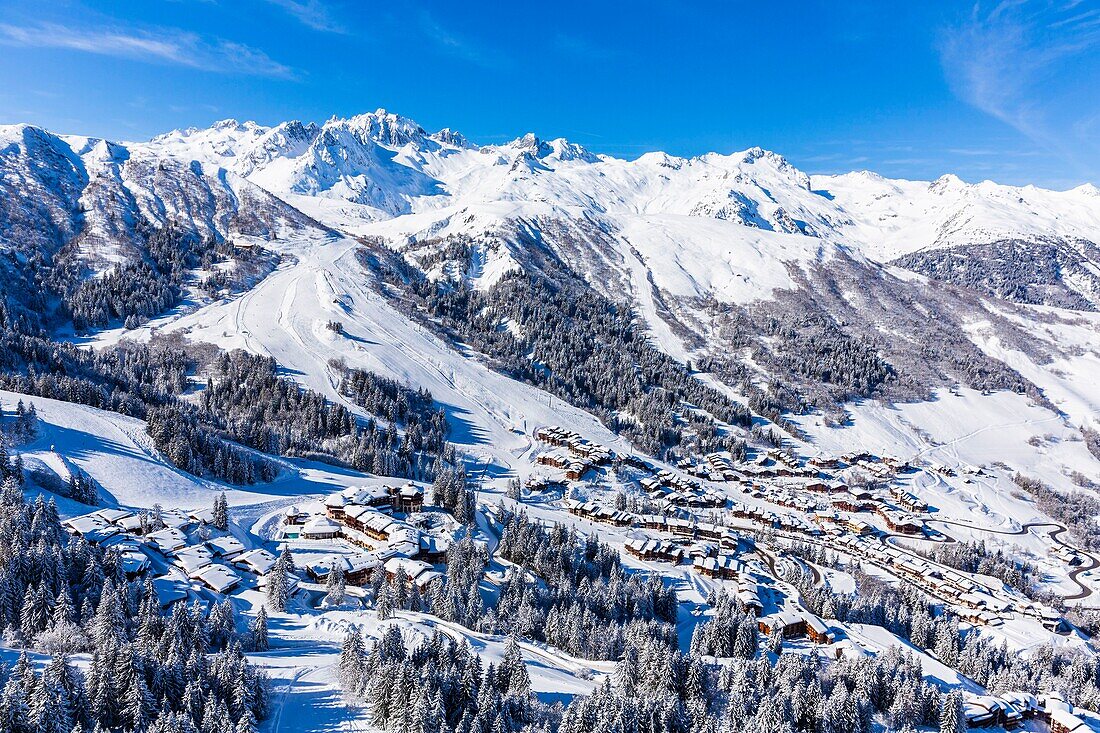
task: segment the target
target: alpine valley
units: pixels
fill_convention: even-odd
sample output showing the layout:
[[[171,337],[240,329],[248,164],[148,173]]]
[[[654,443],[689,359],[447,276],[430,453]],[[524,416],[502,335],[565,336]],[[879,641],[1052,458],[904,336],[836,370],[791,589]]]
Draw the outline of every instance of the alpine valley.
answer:
[[[1100,369],[1100,190],[1088,185],[1062,192],[942,177],[934,181],[891,180],[867,171],[812,177],[764,149],[685,159],[655,152],[627,161],[531,134],[491,146],[381,110],[344,119],[270,126],[229,120],[128,143],[61,134],[26,125],[0,126],[0,529],[1,731],[144,730],[168,732],[384,730],[393,733],[962,731],[969,727],[1100,730]]]

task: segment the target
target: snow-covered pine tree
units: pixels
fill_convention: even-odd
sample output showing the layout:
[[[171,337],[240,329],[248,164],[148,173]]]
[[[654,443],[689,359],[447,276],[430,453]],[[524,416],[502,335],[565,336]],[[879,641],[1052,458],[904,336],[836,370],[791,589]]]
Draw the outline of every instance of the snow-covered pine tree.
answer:
[[[339,606],[344,603],[346,594],[346,584],[344,572],[341,566],[334,562],[330,569],[326,583],[326,594],[325,599],[328,604],[332,606]]]
[[[267,613],[265,607],[261,606],[255,618],[249,627],[251,646],[253,651],[261,652],[269,650],[268,623]]]

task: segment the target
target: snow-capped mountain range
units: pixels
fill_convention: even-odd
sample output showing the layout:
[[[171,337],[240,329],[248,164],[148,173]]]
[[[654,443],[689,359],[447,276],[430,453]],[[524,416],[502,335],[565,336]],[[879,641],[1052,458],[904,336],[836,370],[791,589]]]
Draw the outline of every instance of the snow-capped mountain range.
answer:
[[[778,154],[756,148],[728,155],[709,154],[688,159],[652,152],[631,161],[596,154],[563,139],[545,141],[529,133],[505,145],[477,146],[448,128],[431,135],[412,120],[380,110],[346,119],[333,118],[321,125],[293,121],[271,126],[225,120],[203,129],[176,130],[139,143],[120,143],[52,133],[25,125],[0,127],[1,242],[26,245],[28,238],[56,248],[75,239],[95,241],[108,261],[111,248],[127,241],[139,221],[181,223],[203,234],[276,236],[281,228],[314,226],[301,212],[337,229],[411,238],[492,231],[506,221],[544,219],[589,220],[608,233],[633,241],[652,233],[655,247],[637,247],[669,290],[742,301],[766,295],[765,287],[788,284],[782,276],[762,277],[752,260],[815,261],[838,247],[883,263],[914,252],[1010,240],[1067,242],[1083,252],[1100,229],[1100,191],[1089,184],[1066,192],[984,183],[968,184],[949,174],[933,182],[890,180],[866,171],[837,176],[808,176]],[[713,268],[724,247],[745,265]],[[715,280],[748,278],[749,288],[737,288]],[[675,244],[681,253],[648,252]]]
[[[929,373],[914,379],[922,390],[966,382],[976,360],[994,359],[1023,377],[997,377],[993,385],[1036,383],[1055,405],[1070,405],[1082,421],[1100,401],[1082,393],[1073,374],[1093,371],[1095,356],[1066,348],[1063,335],[1038,333],[1020,304],[1068,307],[1079,319],[1100,305],[1100,192],[1090,184],[1062,192],[984,182],[970,185],[948,174],[933,182],[890,180],[868,172],[811,177],[774,152],[753,148],[739,153],[682,158],[655,151],[630,161],[598,154],[561,138],[547,141],[528,133],[506,144],[479,146],[449,128],[432,134],[410,119],[382,110],[319,124],[291,121],[272,126],[226,120],[202,129],[175,130],[144,142],[115,142],[54,133],[26,125],[0,127],[0,249],[26,256],[37,249],[96,274],[142,252],[143,231],[169,224],[214,238],[279,240],[299,234],[343,234],[386,244],[434,277],[455,271],[434,244],[461,236],[471,253],[459,271],[477,288],[491,288],[507,272],[534,267],[530,247],[544,246],[594,288],[635,308],[662,349],[680,360],[748,357],[727,348],[746,320],[759,322],[758,303],[787,313],[812,313],[851,339],[872,344],[893,363],[916,362]],[[753,336],[781,362],[774,334],[760,330]],[[762,379],[776,371],[756,361]],[[928,352],[928,341],[952,343]],[[1068,360],[1051,370],[1051,359]]]

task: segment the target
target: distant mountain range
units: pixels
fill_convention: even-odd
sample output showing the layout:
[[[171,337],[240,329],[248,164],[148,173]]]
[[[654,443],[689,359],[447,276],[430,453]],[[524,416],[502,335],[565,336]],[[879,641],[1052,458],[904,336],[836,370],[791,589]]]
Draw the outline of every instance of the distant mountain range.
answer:
[[[0,126],[0,248],[14,269],[36,253],[89,278],[121,263],[146,257],[147,232],[167,226],[213,239],[274,241],[299,236],[348,235],[398,254],[431,278],[460,277],[477,289],[490,289],[510,272],[531,271],[546,253],[613,301],[632,306],[662,349],[685,363],[705,364],[735,383],[781,378],[796,386],[816,406],[869,395],[909,399],[950,384],[1027,391],[1061,406],[1071,397],[1080,418],[1094,402],[1063,383],[1070,369],[1050,370],[1053,360],[1081,358],[1058,334],[1035,330],[1036,306],[1054,307],[1041,315],[1092,329],[1100,298],[1100,191],[1089,185],[1062,192],[984,182],[970,185],[949,174],[931,182],[892,180],[867,172],[810,177],[778,154],[758,148],[728,155],[710,154],[688,159],[652,152],[630,161],[595,154],[576,143],[526,134],[506,144],[479,146],[449,128],[431,134],[412,120],[382,110],[319,124],[290,121],[271,127],[228,119],[203,129],[174,130],[145,142],[117,142],[53,133],[28,125]],[[877,353],[893,376],[870,387],[853,387],[837,353]],[[460,263],[446,243],[465,242]],[[806,361],[838,364],[819,370]]]

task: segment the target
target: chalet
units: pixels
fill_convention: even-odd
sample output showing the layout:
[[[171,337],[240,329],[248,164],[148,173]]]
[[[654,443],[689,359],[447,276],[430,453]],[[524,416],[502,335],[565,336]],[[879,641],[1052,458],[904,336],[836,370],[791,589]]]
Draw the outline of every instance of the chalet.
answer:
[[[689,546],[687,554],[689,558],[693,560],[699,558],[714,557],[718,555],[718,547],[710,542],[695,542]]]
[[[435,582],[442,582],[446,575],[434,569],[422,572],[413,580],[413,584],[417,589],[423,593]]]
[[[171,527],[165,527],[167,528],[150,533],[144,538],[149,542],[156,546],[157,549],[166,554],[172,553],[185,547],[187,543],[186,535],[178,529]]]
[[[903,507],[914,512],[922,512],[927,511],[928,507],[927,503],[898,486],[891,488],[891,494],[898,503]]]
[[[851,519],[846,522],[846,525],[849,530],[857,535],[867,535],[873,533],[873,527],[869,524],[861,520]]]
[[[308,520],[310,516],[308,512],[303,512],[295,505],[291,505],[284,510],[283,520],[283,524],[287,526],[299,526],[304,524]]]
[[[106,521],[117,526],[121,526],[120,522],[133,517],[137,516],[132,512],[122,509],[105,508],[95,512]]]
[[[339,567],[344,573],[345,582],[350,585],[361,586],[367,584],[373,571],[382,565],[382,561],[376,553],[368,552],[362,552],[349,555],[331,555],[323,557],[310,565],[306,570],[310,575],[319,582],[325,582],[333,567]]]
[[[106,539],[101,545],[106,549],[111,549],[118,553],[123,571],[129,580],[133,580],[151,567],[150,558],[142,549],[140,544],[130,536],[118,533]]]
[[[231,560],[243,552],[245,548],[241,542],[231,535],[221,537],[212,538],[205,543],[216,558]]]
[[[999,697],[990,695],[973,696],[966,700],[964,706],[964,714],[966,718],[968,727],[980,728],[985,727],[999,727],[1010,729],[1016,728],[1022,721],[1022,714],[1007,701]]]
[[[172,562],[181,568],[189,577],[193,577],[197,571],[209,565],[213,562],[213,556],[209,549],[202,545],[196,545],[185,547],[176,552]]]
[[[568,480],[580,480],[590,467],[586,462],[580,461],[569,462],[565,470],[565,478]]]
[[[162,509],[159,515],[160,521],[166,528],[182,529],[194,523],[189,516],[179,509]]]
[[[152,582],[154,591],[161,607],[166,609],[188,598],[188,583],[181,578],[171,577],[166,575],[154,578]]]
[[[524,485],[527,490],[534,493],[541,493],[550,489],[550,482],[546,477],[531,476],[525,481]]]
[[[410,558],[417,556],[421,550],[421,534],[419,530],[410,526],[398,523],[389,534],[389,550],[396,554],[403,555]]]
[[[743,576],[739,581],[738,587],[737,598],[738,604],[743,612],[751,612],[755,614],[759,614],[763,608],[762,604],[759,598],[759,588],[757,583]]]
[[[248,550],[236,556],[232,561],[234,566],[247,571],[255,575],[264,575],[271,571],[278,559],[272,553],[265,549],[260,549]]]
[[[850,492],[845,494],[840,494],[832,498],[831,505],[838,509],[851,512],[865,512],[873,510],[874,504],[868,500],[858,498]]]
[[[559,453],[541,453],[536,458],[536,463],[540,465],[544,465],[560,469],[567,469],[571,462],[569,458]]]
[[[315,516],[303,525],[300,531],[300,537],[304,539],[311,540],[333,539],[339,536],[341,532],[341,525],[329,518],[324,516]]]
[[[155,521],[146,515],[144,523],[141,515],[129,513],[127,515],[112,522],[126,532],[139,535],[144,533],[146,528],[153,529],[159,528],[159,525],[154,528]]]
[[[1042,709],[1036,696],[1029,693],[1018,691],[1010,691],[1002,694],[1001,697],[1020,713],[1024,720],[1028,720],[1041,715]]]
[[[227,593],[238,585],[242,578],[227,566],[220,564],[210,564],[198,570],[194,573],[189,573],[190,577],[201,582],[215,592],[222,594]]]
[[[450,540],[445,537],[439,537],[421,534],[419,538],[419,543],[420,549],[416,557],[431,564],[444,563],[446,559],[447,552],[450,546]]]
[[[814,614],[806,613],[804,617],[806,624],[806,633],[808,638],[813,642],[817,644],[828,644],[833,642],[834,634],[830,631],[828,626],[818,617]]]
[[[706,539],[719,540],[725,537],[728,532],[728,528],[712,523],[699,523],[696,528],[696,532],[699,537]]]
[[[345,495],[350,499],[350,503],[372,507],[379,509],[385,509],[393,506],[393,496],[395,489],[391,487],[377,486],[353,487]]]
[[[395,510],[401,513],[408,514],[422,511],[424,502],[424,494],[423,490],[410,483],[394,491],[393,496],[393,506]]]
[[[99,544],[108,538],[120,532],[119,528],[111,524],[97,513],[87,514],[66,520],[62,524],[72,533],[81,537],[91,544]]]
[[[568,500],[566,504],[568,510],[571,514],[601,523],[624,527],[633,525],[637,519],[634,514],[625,511],[609,509],[593,502],[579,502],[575,500]]]
[[[649,561],[660,561],[675,564],[682,562],[684,555],[683,549],[678,545],[664,541],[652,539],[631,539],[625,545],[626,552],[637,558]]]
[[[841,463],[834,457],[820,455],[811,458],[806,462],[811,466],[821,469],[838,469]]]
[[[1057,710],[1050,715],[1050,729],[1051,733],[1087,733],[1093,730],[1086,722],[1072,712]]]
[[[1040,619],[1045,629],[1056,632],[1061,631],[1064,625],[1062,617],[1053,609],[1048,607],[1043,610]]]
[[[199,524],[212,524],[214,520],[214,513],[212,508],[205,508],[190,511],[188,514],[188,518],[194,523]]]
[[[346,498],[341,493],[337,493],[329,496],[325,499],[326,515],[331,519],[338,521],[343,520],[345,508],[348,502]]]
[[[343,510],[343,514],[342,523],[346,526],[359,531],[366,531],[365,526],[373,520],[387,524],[392,523],[392,518],[367,505],[350,504],[345,506]]]
[[[705,576],[717,579],[734,580],[745,571],[744,563],[729,555],[720,555],[713,557],[697,557],[692,565],[695,571]]]
[[[878,512],[883,518],[891,531],[902,534],[918,535],[923,533],[924,525],[922,521],[907,513],[880,507]]]
[[[404,557],[393,557],[386,561],[383,566],[386,577],[391,581],[397,578],[402,571],[410,580],[414,581],[423,573],[434,570],[432,566],[425,562]]]
[[[764,616],[758,619],[758,627],[760,632],[765,635],[770,635],[773,631],[777,631],[785,638],[795,638],[807,635],[807,621],[803,615],[793,611],[783,611]]]

